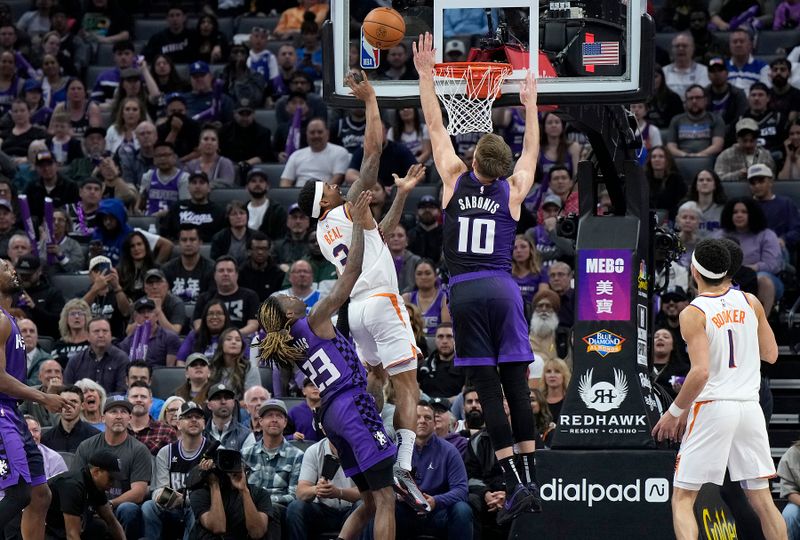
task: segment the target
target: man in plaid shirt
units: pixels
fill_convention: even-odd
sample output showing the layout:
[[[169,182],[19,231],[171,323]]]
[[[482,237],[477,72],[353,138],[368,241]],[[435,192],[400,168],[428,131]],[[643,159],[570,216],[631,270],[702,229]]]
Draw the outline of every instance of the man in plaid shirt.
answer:
[[[174,428],[150,417],[149,412],[152,405],[152,392],[150,386],[142,381],[134,381],[128,389],[127,399],[134,405],[128,430],[131,435],[145,445],[153,456],[157,455],[161,448],[177,440],[177,434]]]
[[[273,508],[280,516],[282,530],[286,530],[285,516],[288,505],[296,499],[296,493],[303,457],[303,452],[288,442],[283,435],[288,419],[288,412],[283,400],[269,399],[258,410],[258,419],[263,435],[261,442],[242,449],[242,459],[252,469],[247,482],[265,489],[269,493]]]

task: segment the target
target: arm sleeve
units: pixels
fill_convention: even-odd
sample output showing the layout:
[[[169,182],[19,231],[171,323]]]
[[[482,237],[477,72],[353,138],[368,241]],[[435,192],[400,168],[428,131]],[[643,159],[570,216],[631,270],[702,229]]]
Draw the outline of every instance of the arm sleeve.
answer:
[[[713,115],[714,121],[713,126],[712,137],[720,137],[725,138],[725,133],[726,127],[724,121],[720,116],[715,114]]]
[[[349,153],[345,149],[340,147],[341,148],[337,148],[337,155],[334,163],[333,170],[334,174],[344,174],[347,170],[350,163],[351,158]]]
[[[304,453],[300,471],[298,481],[305,481],[315,485],[320,477],[319,458],[319,451],[322,445],[311,447]]]
[[[760,271],[766,271],[775,274],[781,271],[783,264],[783,260],[780,246],[776,234],[769,228],[762,232],[761,251],[761,260],[757,265]]]
[[[289,158],[285,164],[283,172],[281,173],[281,177],[294,181],[296,180],[296,161],[297,163],[296,153],[293,153]]]
[[[133,446],[133,464],[130,481],[131,483],[139,481],[144,482],[149,484],[152,479],[152,465],[153,461],[150,453],[144,444],[140,443]]]
[[[442,441],[442,446],[448,445],[446,460],[449,491],[433,496],[437,506],[445,507],[449,507],[460,501],[466,501],[468,492],[466,468],[456,448],[448,443]]]
[[[183,341],[182,341],[179,349],[176,355],[176,359],[179,361],[185,361],[186,359],[191,353],[194,343],[195,335],[192,329]]]
[[[160,449],[155,460],[155,465],[150,486],[153,490],[170,484],[169,471],[169,444]]]

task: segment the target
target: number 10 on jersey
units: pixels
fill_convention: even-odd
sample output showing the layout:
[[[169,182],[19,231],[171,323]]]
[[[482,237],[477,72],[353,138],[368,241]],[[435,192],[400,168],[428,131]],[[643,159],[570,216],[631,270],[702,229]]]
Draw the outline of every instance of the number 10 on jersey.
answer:
[[[495,221],[489,219],[458,217],[459,227],[458,251],[462,253],[485,254],[489,254],[494,253]]]

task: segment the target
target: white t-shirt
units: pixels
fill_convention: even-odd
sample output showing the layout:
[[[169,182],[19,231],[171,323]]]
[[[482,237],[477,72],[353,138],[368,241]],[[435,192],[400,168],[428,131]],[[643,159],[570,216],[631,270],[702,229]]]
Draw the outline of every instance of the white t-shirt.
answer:
[[[296,187],[302,187],[308,180],[320,180],[327,183],[336,175],[345,173],[349,165],[351,157],[345,148],[329,142],[321,152],[313,152],[309,146],[296,151],[289,157],[281,177],[292,181]]]
[[[261,226],[265,215],[269,207],[269,199],[265,203],[259,206],[253,206],[252,202],[248,203],[247,207],[249,216],[248,223],[248,228],[255,230],[258,230]]]
[[[663,68],[665,83],[670,89],[679,95],[683,101],[685,98],[685,92],[689,86],[696,84],[705,87],[710,84],[707,67],[694,61],[689,69],[677,68],[674,63],[669,64]]]

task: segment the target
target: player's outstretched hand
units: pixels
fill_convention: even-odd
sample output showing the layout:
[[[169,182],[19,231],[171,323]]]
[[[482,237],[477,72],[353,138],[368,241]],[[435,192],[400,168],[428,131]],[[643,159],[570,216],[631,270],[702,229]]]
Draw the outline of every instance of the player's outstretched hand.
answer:
[[[532,70],[528,70],[526,78],[522,81],[520,92],[520,102],[525,106],[536,106],[538,93],[537,84],[535,74]]]
[[[375,92],[373,87],[367,78],[366,74],[363,70],[359,72],[351,72],[345,77],[345,82],[355,97],[363,102],[366,102],[371,99],[375,99]]]
[[[394,182],[398,190],[407,193],[411,191],[425,176],[426,168],[424,165],[418,163],[412,165],[407,172],[405,177],[401,178],[398,175],[393,173]]]
[[[364,191],[359,196],[352,208],[352,216],[354,221],[366,228],[370,227],[374,220],[373,216],[370,210],[370,204],[372,200],[372,193],[369,191]]]
[[[60,395],[54,394],[45,394],[45,397],[42,399],[40,404],[44,406],[48,410],[53,413],[60,413],[65,410],[71,410],[75,408],[75,406]]]
[[[418,42],[412,44],[413,58],[415,67],[420,76],[427,75],[432,76],[435,63],[436,63],[435,52],[433,45],[433,38],[430,32],[420,35]]]

